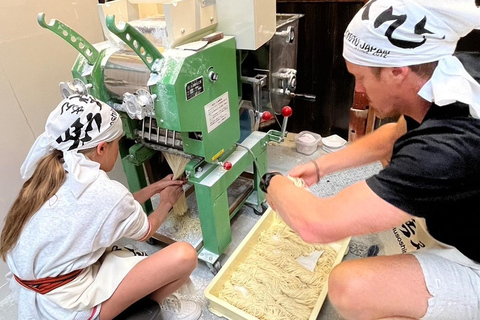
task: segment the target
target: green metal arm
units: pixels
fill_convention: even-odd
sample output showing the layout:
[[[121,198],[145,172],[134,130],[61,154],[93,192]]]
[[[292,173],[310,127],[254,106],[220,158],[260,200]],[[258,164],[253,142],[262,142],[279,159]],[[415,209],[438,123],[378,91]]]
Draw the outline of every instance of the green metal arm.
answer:
[[[90,65],[94,65],[97,60],[99,53],[90,43],[81,36],[74,31],[69,27],[58,20],[52,19],[48,25],[45,21],[45,13],[39,13],[37,16],[37,21],[42,27],[50,30],[61,37],[76,49],[82,55],[83,55]]]
[[[127,23],[123,23],[124,25],[122,29],[119,29],[115,23],[115,15],[108,15],[106,18],[106,25],[109,30],[116,35],[123,41],[140,57],[151,72],[158,72],[157,67],[160,61],[163,57],[157,48],[142,34],[136,29]]]

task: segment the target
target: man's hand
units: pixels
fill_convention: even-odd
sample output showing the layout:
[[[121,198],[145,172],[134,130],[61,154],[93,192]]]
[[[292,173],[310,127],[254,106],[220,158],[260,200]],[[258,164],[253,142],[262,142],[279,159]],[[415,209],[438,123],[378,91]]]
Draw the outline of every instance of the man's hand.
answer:
[[[306,185],[310,186],[319,182],[320,172],[317,172],[317,167],[312,161],[309,162],[295,167],[289,172],[290,177],[300,178],[304,180]]]

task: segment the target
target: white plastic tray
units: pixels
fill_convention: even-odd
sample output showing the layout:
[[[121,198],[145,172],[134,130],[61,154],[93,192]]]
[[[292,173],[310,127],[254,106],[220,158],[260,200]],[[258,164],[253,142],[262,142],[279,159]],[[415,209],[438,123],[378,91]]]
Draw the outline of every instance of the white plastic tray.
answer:
[[[223,288],[225,283],[230,279],[232,274],[238,267],[248,256],[252,249],[258,241],[261,233],[272,225],[279,217],[275,212],[268,208],[260,220],[256,224],[237,248],[218,273],[206,288],[204,293],[209,302],[209,308],[211,312],[218,316],[233,320],[252,320],[259,319],[219,298],[219,293]],[[327,282],[325,283],[319,296],[317,302],[310,315],[309,320],[315,320],[325,300],[328,290]],[[334,247],[338,248],[337,255],[333,267],[341,262],[347,251],[350,238],[336,242]]]

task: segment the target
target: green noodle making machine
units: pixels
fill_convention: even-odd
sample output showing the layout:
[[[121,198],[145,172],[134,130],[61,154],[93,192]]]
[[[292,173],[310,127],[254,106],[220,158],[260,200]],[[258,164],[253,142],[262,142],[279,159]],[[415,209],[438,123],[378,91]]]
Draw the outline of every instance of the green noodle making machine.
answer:
[[[265,103],[265,92],[281,92],[276,98],[287,97],[280,104],[286,105],[294,93],[295,69],[284,68],[278,71],[275,81],[279,86],[273,90],[269,74],[249,75],[242,72],[242,64],[246,58],[245,50],[238,50],[243,46],[253,51],[276,34],[275,1],[268,0],[269,5],[265,25],[271,24],[273,15],[273,31],[263,36],[266,40],[254,39],[257,43],[243,45],[242,35],[229,35],[228,24],[220,30],[222,23],[217,22],[216,14],[233,11],[229,4],[225,9],[221,1],[184,0],[165,4],[163,16],[143,20],[124,22],[116,21],[116,15],[99,10],[106,41],[93,45],[65,24],[57,20],[46,22],[44,12],[38,15],[39,24],[62,38],[79,52],[72,69],[73,80],[60,83],[61,94],[65,97],[74,94],[89,94],[105,102],[118,111],[121,116],[125,135],[120,144],[120,153],[129,188],[133,193],[160,177],[157,167],[162,152],[169,152],[190,159],[184,171],[190,187],[186,195],[194,192],[193,203],[189,203],[190,213],[182,217],[169,217],[154,238],[163,242],[187,241],[197,248],[200,259],[206,262],[213,271],[218,270],[218,259],[231,242],[231,219],[244,204],[252,206],[258,214],[265,210],[265,196],[259,186],[261,177],[267,170],[267,145],[270,141],[281,142],[285,135],[286,123],[292,109],[272,107],[269,98]],[[205,18],[191,30],[180,23],[172,27],[174,19],[189,20],[187,11],[208,10]],[[282,130],[258,131],[259,123],[272,120],[272,116],[283,112]],[[240,115],[246,108],[250,116],[246,133],[241,128]],[[245,86],[252,92],[252,102],[243,100],[242,96]],[[281,38],[294,36],[292,28],[284,30]],[[152,212],[152,202],[143,205],[147,213]],[[258,21],[251,21],[255,28]],[[164,37],[154,36],[160,32]]]

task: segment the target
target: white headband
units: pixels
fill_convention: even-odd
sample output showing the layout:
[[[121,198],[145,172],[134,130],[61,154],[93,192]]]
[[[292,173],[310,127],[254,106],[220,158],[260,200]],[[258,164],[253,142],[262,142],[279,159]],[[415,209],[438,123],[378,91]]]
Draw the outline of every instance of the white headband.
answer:
[[[88,159],[77,151],[93,148],[103,141],[110,142],[120,137],[123,133],[121,120],[117,112],[108,105],[90,96],[73,95],[63,100],[50,114],[45,125],[45,132],[38,137],[29,152],[21,168],[22,178],[26,180],[31,177],[39,161],[55,149],[63,152],[64,167],[73,179],[72,190],[77,197],[98,177],[99,164]]]
[[[370,0],[354,17],[345,31],[343,55],[346,60],[354,64],[370,67],[401,67],[421,64],[436,61],[440,61],[433,76],[420,92],[422,97],[441,106],[457,101],[465,103],[470,106],[472,116],[479,118],[480,112],[480,85],[467,73],[458,59],[452,56],[455,50],[458,40],[473,30],[480,28],[480,8],[476,7],[475,0],[450,0],[446,1],[430,0]]]

